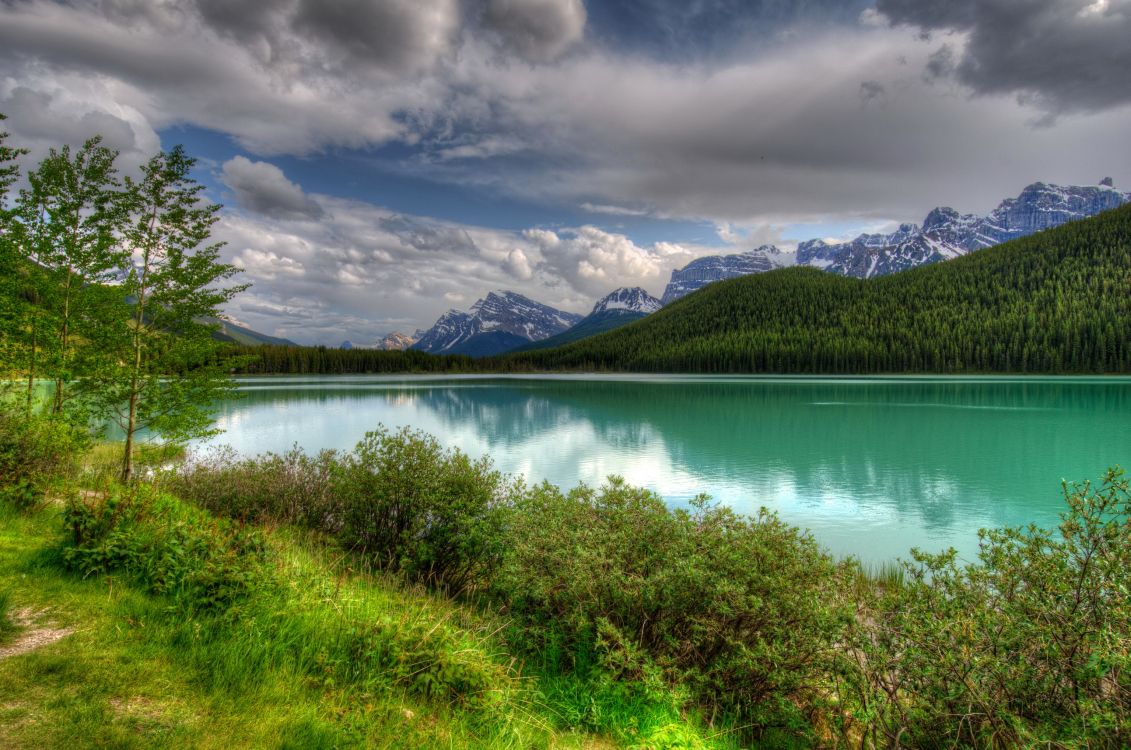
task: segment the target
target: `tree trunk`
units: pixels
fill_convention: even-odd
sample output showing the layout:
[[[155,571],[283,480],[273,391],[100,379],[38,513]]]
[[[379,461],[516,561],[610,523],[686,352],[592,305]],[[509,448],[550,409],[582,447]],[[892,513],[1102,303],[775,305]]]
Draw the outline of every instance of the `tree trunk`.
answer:
[[[26,413],[29,418],[33,411],[34,389],[37,361],[37,341],[38,325],[33,314],[32,321],[30,359],[28,371],[28,378],[26,400]]]
[[[129,482],[132,478],[134,470],[133,451],[134,438],[137,422],[137,394],[136,387],[129,397],[129,411],[126,432],[121,478],[124,484]]]

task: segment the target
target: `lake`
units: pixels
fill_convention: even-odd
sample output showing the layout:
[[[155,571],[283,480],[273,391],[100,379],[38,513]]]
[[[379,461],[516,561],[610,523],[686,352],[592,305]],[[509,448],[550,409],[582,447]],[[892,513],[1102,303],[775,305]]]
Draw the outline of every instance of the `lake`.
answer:
[[[310,452],[326,448],[348,449],[376,426],[419,428],[473,456],[490,456],[500,470],[569,488],[581,481],[596,485],[612,473],[658,492],[670,505],[682,505],[701,492],[746,513],[765,505],[788,521],[808,529],[829,550],[876,564],[906,556],[912,545],[933,551],[954,545],[966,559],[976,553],[979,527],[1025,524],[1055,525],[1063,504],[1060,482],[1099,478],[1109,465],[1131,466],[1131,378],[1006,378],[1002,377],[780,378],[667,376],[367,377],[271,377],[239,379],[243,398],[221,405],[218,426],[226,432],[194,448],[226,444],[242,453],[283,452],[295,444]]]

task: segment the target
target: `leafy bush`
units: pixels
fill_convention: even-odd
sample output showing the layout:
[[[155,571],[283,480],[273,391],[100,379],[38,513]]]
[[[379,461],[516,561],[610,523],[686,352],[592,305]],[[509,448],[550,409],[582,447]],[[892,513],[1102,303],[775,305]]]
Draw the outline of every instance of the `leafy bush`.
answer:
[[[443,450],[433,436],[405,429],[393,434],[383,428],[367,434],[353,452],[342,457],[334,472],[332,491],[342,509],[341,544],[366,556],[382,569],[400,571],[415,579],[455,592],[488,580],[502,553],[500,509],[512,503],[519,492],[519,485],[504,478],[487,459],[473,461],[458,450]]]
[[[283,454],[268,453],[255,458],[240,459],[232,449],[219,450],[168,473],[163,482],[174,494],[192,501],[218,515],[250,522],[289,523],[335,534],[340,530],[340,506],[332,491],[331,476],[339,461],[334,451],[323,451],[315,456],[309,456],[296,447]]]
[[[849,613],[837,601],[838,569],[810,538],[764,511],[749,519],[699,498],[689,510],[669,510],[658,496],[613,478],[598,491],[583,485],[565,495],[547,483],[533,490],[508,515],[508,552],[493,589],[521,628],[515,637],[526,650],[543,655],[546,669],[597,670],[614,679],[648,686],[660,675],[670,684],[684,684],[704,704],[723,708],[761,736],[775,729],[804,735],[810,722],[805,712],[821,704],[836,642],[846,627]]]
[[[114,489],[109,493],[84,493],[70,499],[65,507],[64,521],[71,534],[71,545],[63,550],[64,564],[85,576],[122,572],[153,593],[171,595],[190,610],[225,610],[271,580],[264,567],[268,551],[262,533],[211,518],[208,514],[143,485]]]
[[[875,740],[924,747],[1131,747],[1131,494],[1121,472],[1109,470],[1098,489],[1088,484],[1064,488],[1068,507],[1057,532],[1031,527],[982,531],[978,563],[960,567],[953,551],[935,556],[915,552],[904,587],[890,587],[869,602],[855,635],[849,684],[856,693],[850,698],[866,708],[862,723]]]
[[[0,405],[0,475],[3,479],[0,485],[0,499],[4,499],[20,508],[28,509],[42,502],[50,483],[73,474],[79,458],[89,443],[89,438],[86,433],[63,419],[37,415],[27,416],[5,405]]]

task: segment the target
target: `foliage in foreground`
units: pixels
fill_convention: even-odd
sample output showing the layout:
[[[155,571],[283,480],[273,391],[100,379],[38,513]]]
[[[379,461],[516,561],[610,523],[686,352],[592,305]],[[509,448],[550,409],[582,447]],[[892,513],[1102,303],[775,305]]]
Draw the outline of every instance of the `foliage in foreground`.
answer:
[[[859,703],[872,709],[867,733],[877,745],[902,743],[922,747],[1011,747],[1046,746],[1126,747],[1131,745],[1131,495],[1126,477],[1113,469],[1096,488],[1089,484],[1064,488],[1068,507],[1059,529],[1009,528],[982,531],[978,562],[960,566],[953,551],[938,555],[914,552],[903,587],[886,589],[883,596],[867,601],[855,645],[856,669],[846,673]]]
[[[513,487],[502,502],[473,502],[462,509],[465,528],[483,522],[499,540],[474,554],[500,554],[471,578],[476,602],[496,608],[510,619],[505,642],[564,704],[579,727],[596,723],[601,696],[616,693],[685,709],[698,705],[723,726],[742,726],[741,735],[763,744],[871,747],[1121,747],[1130,742],[1129,699],[1131,509],[1126,480],[1113,470],[1099,486],[1065,487],[1067,507],[1060,530],[1004,529],[983,532],[980,559],[961,567],[952,552],[935,556],[916,553],[904,569],[875,576],[832,562],[808,537],[766,513],[749,519],[701,501],[688,510],[670,510],[658,497],[614,479],[602,488]],[[186,498],[203,491],[210,506],[275,520],[300,520],[309,501],[317,519],[340,518],[334,478],[351,461],[375,470],[374,459],[327,454],[312,459],[297,452],[227,466],[221,461],[190,468],[171,482]],[[412,463],[402,459],[428,442],[422,435],[377,433],[366,440],[386,456],[399,456],[366,480],[385,475],[373,497],[425,497],[451,469],[442,451]],[[392,505],[380,500],[372,508],[389,524]],[[595,703],[564,698],[581,686]],[[352,502],[363,502],[369,491],[353,488]]]
[[[985,531],[978,561],[961,566],[953,554],[915,554],[899,575],[868,576],[850,563],[834,564],[809,537],[766,513],[749,519],[700,500],[687,509],[668,509],[657,496],[614,479],[601,488],[524,487],[417,432],[371,433],[355,452],[307,457],[298,452],[229,464],[219,457],[164,479],[164,487],[234,517],[228,521],[146,485],[73,495],[66,511],[69,538],[59,562],[84,578],[110,578],[166,601],[168,638],[212,690],[247,691],[258,673],[283,667],[309,683],[362,700],[398,692],[456,706],[495,744],[505,726],[525,737],[513,746],[546,746],[551,737],[528,721],[531,711],[557,729],[599,732],[629,747],[724,747],[737,739],[761,747],[1118,748],[1131,744],[1131,584],[1131,492],[1121,472],[1110,471],[1099,484],[1065,487],[1067,506],[1060,529],[1019,528]],[[277,553],[278,524],[306,527],[340,545],[338,574],[309,577]],[[431,585],[449,601],[410,587],[413,580]],[[374,581],[398,590],[402,593],[373,595]],[[700,731],[695,716],[705,716],[714,730]],[[381,579],[341,571],[378,570]],[[458,566],[436,565],[450,552]],[[433,607],[451,608],[437,620]]]
[[[354,451],[342,455],[329,450],[311,458],[298,450],[241,460],[222,452],[167,477],[169,488],[217,513],[237,519],[295,524],[335,537],[345,549],[362,556],[371,566],[454,592],[484,585],[502,554],[501,510],[513,504],[522,488],[493,469],[487,460],[473,461],[459,450],[444,450],[432,436],[405,429],[394,434],[382,429],[369,433]]]
[[[42,503],[51,486],[74,474],[78,466],[81,454],[89,445],[89,436],[67,420],[38,415],[27,417],[0,397],[0,485],[0,500],[6,500],[18,507],[29,508]]]
[[[493,586],[497,597],[517,623],[516,641],[546,661],[548,668],[575,670],[600,669],[608,677],[630,683],[680,685],[698,702],[741,723],[760,739],[779,732],[803,737],[811,733],[813,713],[825,709],[822,693],[834,646],[847,625],[850,613],[837,595],[838,569],[810,538],[764,511],[751,519],[700,499],[690,510],[670,510],[658,496],[614,479],[598,490],[582,486],[565,495],[549,484],[533,489],[509,514],[506,561]]]

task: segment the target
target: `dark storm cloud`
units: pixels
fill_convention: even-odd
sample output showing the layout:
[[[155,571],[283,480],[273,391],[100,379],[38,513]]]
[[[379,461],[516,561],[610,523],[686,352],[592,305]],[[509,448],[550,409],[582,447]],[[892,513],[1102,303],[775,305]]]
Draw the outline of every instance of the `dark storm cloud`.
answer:
[[[586,23],[587,13],[582,0],[488,0],[483,15],[483,25],[499,34],[504,43],[527,60],[534,62],[546,62],[553,59],[582,37]]]
[[[954,72],[956,64],[954,49],[948,44],[944,44],[931,54],[928,58],[924,74],[927,81],[932,81],[949,76]]]
[[[339,53],[344,62],[358,61],[401,72],[426,67],[448,50],[458,27],[459,9],[457,0],[384,0],[380,3],[369,0],[300,0],[293,22],[295,29],[306,33]]]
[[[1052,114],[1075,111],[1097,111],[1131,104],[1131,0],[877,0],[877,9],[895,25],[913,26],[924,32],[959,32],[967,35],[967,42],[953,69],[961,82],[981,94],[1015,94]],[[933,58],[927,75],[937,76],[943,72],[943,61]]]

